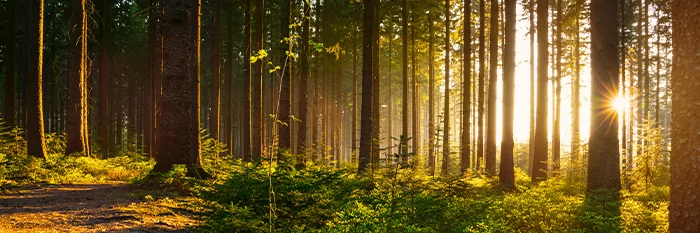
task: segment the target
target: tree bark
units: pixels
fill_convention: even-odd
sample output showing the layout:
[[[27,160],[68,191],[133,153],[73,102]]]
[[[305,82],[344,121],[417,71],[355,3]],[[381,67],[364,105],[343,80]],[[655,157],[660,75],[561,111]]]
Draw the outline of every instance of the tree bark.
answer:
[[[241,121],[243,136],[242,134],[243,160],[246,161],[251,161],[251,155],[252,151],[251,142],[251,115],[254,105],[251,98],[252,98],[251,75],[252,67],[250,62],[251,54],[252,25],[251,10],[251,0],[245,0],[245,11],[244,16],[245,20],[244,27],[243,60],[244,73],[242,78],[243,80],[243,92],[245,96],[245,103],[243,116]]]
[[[469,120],[471,102],[470,100],[471,94],[470,90],[471,86],[471,21],[471,0],[464,0],[464,10],[463,15],[464,19],[463,26],[463,59],[464,59],[462,91],[462,109],[463,109],[461,121],[462,121],[460,154],[460,173],[463,174],[470,168],[470,128],[471,124]]]
[[[408,11],[407,0],[402,0],[402,59],[402,118],[402,138],[408,138],[408,120],[409,116],[408,109],[409,96],[408,63],[408,19]],[[405,162],[409,161],[407,156],[408,152],[408,141],[403,141],[400,145],[400,153],[405,156],[401,158]]]
[[[484,157],[484,109],[485,101],[484,97],[485,75],[485,65],[486,67],[485,58],[485,30],[486,26],[485,21],[485,0],[481,0],[479,3],[479,46],[478,50],[479,56],[479,62],[478,107],[477,131],[478,136],[477,143],[477,154],[476,169],[477,171],[481,169],[480,167],[482,160]]]
[[[492,176],[496,174],[496,108],[498,73],[497,74],[498,62],[498,37],[499,33],[498,26],[498,16],[499,12],[498,7],[498,0],[491,0],[490,13],[490,29],[489,38],[490,54],[488,91],[487,128],[485,168],[488,175]]]
[[[16,112],[15,101],[16,96],[15,91],[16,87],[15,80],[16,82],[15,65],[15,51],[16,45],[15,40],[16,36],[15,11],[15,0],[7,0],[7,29],[8,33],[6,33],[7,37],[6,51],[5,57],[6,61],[5,68],[6,66],[5,75],[5,94],[3,114],[3,119],[7,125],[7,126],[12,127],[16,126],[15,117]]]
[[[211,67],[210,69],[212,74],[211,87],[211,108],[209,124],[210,123],[209,129],[211,136],[216,142],[220,141],[221,112],[220,108],[221,96],[221,65],[220,67],[221,55],[221,2],[217,0],[213,0],[212,5],[213,9],[212,36],[212,54],[210,63]]]
[[[43,52],[41,48],[43,48],[43,36],[44,0],[31,0],[29,5],[28,40],[29,45],[28,52],[28,58],[27,97],[26,105],[27,115],[26,133],[27,135],[27,151],[28,155],[40,158],[47,159],[44,137],[42,98],[42,70]]]
[[[619,57],[618,46],[618,31],[619,21],[617,15],[618,10],[617,1],[593,0],[591,4],[591,60],[596,61],[591,64],[591,134],[589,142],[589,150],[587,192],[599,189],[621,190],[619,161],[618,138],[618,124],[616,110],[610,106],[618,92]]]
[[[372,113],[373,95],[372,91],[373,87],[373,76],[374,24],[375,8],[374,4],[375,0],[364,0],[363,45],[363,58],[362,97],[360,151],[359,157],[358,172],[361,173],[365,173],[371,164],[372,133],[372,120],[373,122]]]
[[[280,59],[279,64],[282,69],[281,72],[282,81],[281,86],[281,92],[279,100],[279,112],[278,116],[281,122],[279,129],[279,145],[280,151],[291,149],[291,132],[290,128],[292,122],[290,121],[291,97],[291,84],[290,80],[291,76],[291,62],[288,60],[286,52],[292,48],[290,42],[291,40],[289,31],[291,0],[282,0],[281,24],[282,44],[282,48],[280,52]],[[283,153],[279,154],[279,159],[283,159]]]
[[[68,82],[67,115],[67,130],[66,155],[74,153],[82,153],[89,154],[88,144],[87,117],[87,68],[86,64],[87,54],[86,48],[87,38],[87,14],[85,10],[85,0],[72,0],[70,5],[71,13],[69,55]]]
[[[505,10],[505,40],[503,54],[503,122],[501,149],[501,158],[499,178],[500,188],[510,191],[515,190],[514,175],[513,149],[514,145],[513,138],[514,110],[515,71],[515,52],[516,44],[515,40],[516,26],[516,0],[505,0],[504,6]]]
[[[673,90],[672,101],[673,108],[672,113],[672,146],[673,156],[671,156],[671,194],[669,208],[669,232],[700,232],[700,208],[700,200],[698,196],[700,192],[700,153],[698,153],[698,142],[700,142],[700,127],[695,120],[700,113],[700,92],[697,91],[700,87],[697,77],[700,61],[700,44],[698,38],[700,38],[700,18],[697,11],[700,7],[700,2],[692,0],[675,0],[671,2],[672,10],[672,36],[673,58],[671,86]]]
[[[109,140],[109,132],[110,126],[109,116],[110,80],[110,66],[111,62],[110,59],[111,55],[109,23],[111,23],[110,16],[110,12],[111,6],[109,5],[110,1],[102,0],[102,28],[100,40],[102,50],[100,54],[100,66],[99,73],[100,77],[99,82],[99,92],[100,96],[98,100],[98,112],[100,148],[103,156],[108,158],[110,154],[109,147],[110,147]],[[136,120],[130,117],[129,122]]]
[[[265,73],[264,64],[265,59],[260,57],[254,64],[255,75],[252,79],[251,86],[253,103],[252,126],[252,156],[253,160],[258,161],[260,160],[263,152],[264,144],[263,123],[264,125],[263,98],[263,81]],[[256,16],[255,27],[256,31],[255,35],[256,49],[255,47],[256,54],[260,53],[264,48],[265,35],[263,22],[265,14],[264,9],[264,0],[258,0],[255,9]]]
[[[535,147],[533,161],[532,181],[536,182],[547,178],[547,154],[548,150],[547,135],[547,118],[548,114],[547,103],[548,85],[547,87],[548,75],[548,61],[549,55],[548,46],[548,0],[537,0],[537,37],[538,51],[537,74],[537,107],[535,133]]]
[[[432,16],[432,12],[429,12],[427,18],[428,16],[429,39],[428,43],[429,49],[428,55],[429,77],[429,91],[428,104],[429,126],[429,137],[428,160],[429,174],[434,177],[435,167],[435,152],[436,132],[435,125],[434,102],[434,91],[435,87],[434,68],[434,44],[433,46],[434,37]]]
[[[561,70],[562,38],[562,26],[563,16],[561,0],[556,0],[557,17],[556,18],[556,59],[555,68],[556,72],[555,81],[555,103],[555,107],[552,137],[552,171],[556,176],[559,171],[560,167],[560,127],[561,105],[561,76],[562,68]]]
[[[445,91],[443,127],[443,140],[442,157],[443,161],[441,174],[445,176],[449,174],[450,161],[449,152],[450,154],[449,133],[449,129],[450,122],[449,118],[450,102],[450,54],[451,47],[450,42],[450,0],[445,0],[445,14],[446,18],[445,23],[445,39],[444,43],[445,49],[445,73],[444,80],[445,84],[444,87]]]
[[[530,105],[529,126],[528,155],[528,174],[533,175],[534,165],[535,123],[535,114],[536,108],[535,104],[536,102],[535,95],[536,91],[535,80],[535,35],[536,31],[535,24],[535,0],[529,0],[528,8],[529,16],[529,24],[530,22],[529,31],[530,46],[529,50],[530,54],[529,61],[530,68],[529,72],[530,76]]]
[[[411,85],[412,89],[412,98],[411,96],[412,104],[412,128],[412,154],[417,155],[420,149],[419,144],[420,146],[419,121],[419,115],[418,117],[419,108],[418,99],[419,97],[417,81],[418,77],[416,74],[417,67],[416,58],[419,54],[416,52],[416,48],[415,29],[416,25],[415,18],[415,4],[411,4],[412,9],[411,14],[411,36],[412,56],[411,61],[412,77],[412,81]]]
[[[307,125],[314,126],[314,122],[309,121],[308,116],[308,103],[307,105],[308,95],[309,63],[309,53],[310,27],[311,9],[310,2],[305,1],[303,11],[302,30],[301,50],[300,73],[301,73],[299,89],[299,118],[302,122],[299,126],[297,137],[299,141],[298,152],[304,155],[303,159],[296,162],[300,164],[305,162],[306,158],[306,150],[308,146],[307,133]]]

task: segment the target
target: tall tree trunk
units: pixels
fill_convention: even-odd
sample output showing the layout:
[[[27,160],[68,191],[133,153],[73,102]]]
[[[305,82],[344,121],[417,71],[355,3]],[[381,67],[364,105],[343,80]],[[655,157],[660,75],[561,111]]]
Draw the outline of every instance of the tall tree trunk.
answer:
[[[442,157],[443,161],[442,166],[442,175],[449,175],[450,160],[449,153],[450,153],[449,136],[449,129],[450,122],[449,118],[450,100],[450,53],[451,48],[450,41],[450,0],[445,0],[445,14],[446,18],[445,23],[445,39],[444,43],[445,47],[445,83],[444,87],[445,91],[444,110],[443,129],[443,140]]]
[[[111,57],[110,50],[110,31],[109,23],[111,23],[110,14],[111,5],[109,5],[110,1],[103,0],[101,12],[102,14],[102,28],[100,40],[102,48],[100,55],[100,69],[99,92],[100,96],[98,100],[99,135],[101,152],[104,157],[110,157],[109,145],[109,132],[110,126],[109,115],[110,81],[110,66],[111,62],[109,58]],[[136,119],[130,118],[129,123]]]
[[[591,100],[591,134],[589,142],[589,150],[587,190],[591,191],[602,188],[616,190],[621,189],[620,177],[618,139],[618,127],[617,114],[609,106],[618,91],[619,58],[618,45],[618,28],[619,24],[617,14],[618,7],[616,1],[594,0],[591,3],[591,60],[598,61],[591,64]]]
[[[671,85],[673,90],[672,101],[673,106],[672,117],[672,135],[673,141],[672,146],[673,156],[671,156],[671,195],[669,207],[669,232],[700,232],[700,222],[697,218],[700,214],[698,194],[700,190],[700,155],[697,150],[700,139],[700,126],[695,119],[700,115],[700,106],[696,103],[700,102],[700,84],[697,80],[698,64],[700,64],[700,42],[698,38],[700,38],[700,17],[696,14],[700,8],[700,2],[691,0],[675,0],[671,2],[672,14],[672,33],[673,61]]]
[[[537,109],[536,118],[535,147],[533,161],[532,181],[539,181],[547,178],[547,154],[548,150],[547,135],[547,118],[548,114],[547,103],[548,88],[547,84],[548,78],[548,61],[549,55],[548,46],[548,0],[537,0],[537,37],[538,51],[537,74]]]
[[[221,68],[220,64],[221,58],[221,4],[223,3],[218,0],[213,0],[212,5],[213,9],[212,36],[212,52],[210,65],[212,65],[210,69],[212,74],[211,85],[211,108],[209,124],[210,123],[209,129],[212,137],[216,142],[220,141],[221,112],[220,108],[221,96]]]
[[[352,95],[352,99],[351,136],[351,164],[355,164],[357,155],[357,124],[358,86],[357,88],[358,82],[357,68],[358,52],[357,44],[358,40],[358,34],[356,33],[353,37],[353,80],[352,87],[353,91]],[[305,31],[302,37],[307,36],[304,38],[308,39],[308,33]],[[304,53],[309,45],[305,44],[306,47],[302,47]],[[308,24],[308,20],[305,19],[304,25]],[[353,29],[357,29],[354,26]],[[302,41],[306,39],[303,38]],[[305,57],[301,59],[306,59]],[[301,61],[304,62],[304,60]]]
[[[190,7],[189,18],[191,26],[189,33],[192,49],[189,53],[181,53],[184,54],[191,54],[191,64],[186,67],[192,67],[190,79],[190,91],[189,95],[191,107],[189,109],[191,117],[189,122],[190,128],[189,133],[190,143],[190,155],[185,162],[187,167],[187,176],[198,178],[208,178],[209,176],[201,167],[201,127],[201,105],[200,84],[201,66],[200,62],[201,56],[201,0],[197,0]],[[181,86],[176,86],[178,78],[173,77],[170,83],[171,87],[166,89],[168,83],[163,83],[163,122],[159,125],[164,125],[168,124],[166,118],[175,116],[165,116],[167,105],[164,101],[175,96],[166,96],[167,91],[176,91]],[[166,44],[172,38],[172,48],[164,43],[165,51],[164,57],[168,58],[167,50],[179,47],[176,45],[188,46],[185,40],[180,41],[172,37],[183,36],[178,29],[174,30],[171,35],[165,34]],[[172,126],[161,127],[164,132],[161,132],[162,144],[169,140],[168,136],[175,135],[169,132],[175,131],[167,128]],[[180,13],[172,13],[171,17],[165,16],[166,24],[170,20],[178,21],[180,19],[186,22],[186,18],[180,18]],[[174,64],[167,65],[167,60],[164,66],[166,70],[172,70],[171,67],[182,63],[177,56],[171,60]],[[175,23],[171,23],[169,27],[180,27]],[[180,71],[175,71],[173,75],[180,75]],[[178,11],[178,7],[172,7],[172,10]],[[178,102],[171,100],[173,105]],[[171,51],[173,54],[178,52]],[[163,144],[160,148],[165,147]]]
[[[363,35],[363,55],[362,59],[363,65],[362,92],[361,126],[360,149],[358,171],[360,173],[365,173],[371,164],[372,150],[371,152],[372,136],[372,120],[373,122],[372,111],[373,98],[372,94],[373,84],[373,65],[374,35],[373,37],[375,21],[374,23],[375,11],[376,9],[374,5],[375,0],[364,0]]]
[[[428,104],[429,126],[429,137],[428,160],[429,174],[434,177],[435,167],[435,148],[436,136],[434,106],[434,91],[435,87],[434,68],[434,52],[433,46],[434,36],[433,29],[432,12],[429,12],[427,18],[428,16],[429,39],[428,43],[429,49],[428,58],[429,74],[429,91]]]
[[[86,64],[87,54],[86,48],[87,38],[87,13],[85,10],[85,0],[71,0],[70,32],[68,82],[68,96],[67,105],[68,109],[67,116],[67,131],[66,154],[79,153],[89,154],[88,146],[87,127],[87,68]]]
[[[373,4],[374,10],[374,25],[372,26],[373,34],[373,49],[372,53],[373,59],[372,76],[373,74],[372,85],[372,115],[373,120],[372,125],[373,130],[372,135],[373,138],[372,143],[372,164],[373,168],[379,166],[380,150],[380,99],[380,46],[380,25],[382,20],[381,11],[381,0],[376,0]]]
[[[46,159],[47,156],[44,139],[43,115],[42,104],[42,89],[43,31],[44,4],[43,0],[31,0],[29,8],[29,20],[28,39],[29,47],[28,62],[29,67],[27,81],[27,100],[26,102],[27,116],[26,132],[27,136],[27,151],[28,155],[40,158]]]
[[[515,69],[515,52],[516,44],[515,40],[517,15],[516,17],[516,0],[505,0],[504,6],[505,10],[505,40],[503,53],[503,123],[501,149],[501,158],[499,178],[501,188],[505,190],[515,190],[514,175],[513,148],[514,146],[513,137],[514,111]]]
[[[307,108],[308,94],[307,87],[308,89],[309,69],[309,53],[310,27],[311,9],[310,2],[305,1],[304,4],[302,26],[301,56],[300,73],[301,73],[299,89],[299,117],[302,122],[299,126],[297,137],[300,142],[298,152],[304,155],[303,160],[298,161],[299,164],[304,163],[306,159],[306,150],[308,146],[307,133],[307,126],[314,126],[315,122],[309,122],[307,118],[308,111]]]
[[[16,86],[15,81],[16,81],[15,68],[15,51],[16,45],[15,40],[16,36],[15,7],[15,0],[8,0],[7,3],[7,34],[6,32],[7,39],[5,59],[6,61],[4,97],[5,95],[3,117],[6,124],[10,127],[16,126],[15,117],[16,112],[15,101],[16,96],[15,91]]]
[[[470,124],[469,117],[471,113],[470,109],[471,103],[470,99],[471,95],[470,89],[471,87],[471,22],[471,0],[464,0],[464,10],[463,15],[464,19],[463,26],[463,59],[464,59],[462,91],[462,116],[461,120],[462,124],[461,133],[460,160],[460,173],[464,174],[470,167]]]
[[[291,124],[290,118],[291,100],[291,92],[290,90],[291,84],[290,80],[291,76],[291,60],[288,60],[285,52],[291,49],[291,44],[288,42],[287,37],[291,40],[289,31],[290,17],[291,0],[282,0],[281,24],[282,44],[282,48],[280,52],[280,59],[279,64],[282,68],[281,72],[282,77],[281,92],[279,100],[279,115],[281,123],[279,127],[279,148],[282,150],[289,150],[291,147],[291,132],[290,128]],[[281,157],[284,154],[280,154]]]
[[[580,11],[582,7],[582,4],[577,4],[575,12],[574,39],[574,61],[572,87],[572,124],[571,159],[570,169],[573,169],[573,165],[580,164],[579,151],[580,153],[580,76]],[[623,86],[624,84],[624,75],[623,76]],[[624,141],[624,132],[623,134],[623,143]],[[624,68],[622,73],[624,74]]]
[[[639,9],[637,20],[637,66],[637,94],[636,98],[637,104],[637,114],[636,118],[637,122],[636,144],[636,149],[637,157],[641,158],[644,147],[643,137],[644,121],[645,118],[644,113],[644,107],[643,103],[644,99],[644,61],[643,57],[645,52],[644,50],[643,29],[643,0],[639,0],[637,1]]]
[[[386,76],[387,88],[388,103],[387,104],[388,114],[386,115],[387,123],[387,135],[386,140],[387,144],[386,146],[388,155],[393,155],[393,144],[392,146],[393,138],[393,122],[392,122],[394,110],[393,109],[394,102],[393,99],[393,85],[392,81],[393,77],[392,68],[393,40],[394,36],[393,31],[393,25],[389,25],[388,34],[388,54],[387,59],[388,75]]]
[[[251,143],[251,115],[254,105],[252,101],[252,91],[251,82],[252,74],[251,76],[252,67],[250,62],[252,46],[251,43],[252,35],[251,0],[245,0],[245,11],[244,15],[245,21],[244,25],[243,60],[244,73],[242,78],[243,80],[243,92],[245,96],[245,105],[243,108],[243,116],[241,121],[242,125],[242,144],[243,152],[242,156],[244,161],[251,161],[251,154],[252,150]]]
[[[258,161],[260,160],[263,152],[264,145],[263,123],[264,123],[263,100],[263,81],[265,73],[264,66],[264,58],[259,58],[254,64],[255,75],[254,76],[251,83],[253,104],[252,125],[252,152],[253,160]],[[264,0],[259,0],[255,8],[256,17],[255,26],[256,31],[255,35],[256,39],[256,46],[255,50],[257,54],[264,49],[265,36],[263,19],[265,15],[264,8]]]
[[[484,107],[485,103],[484,98],[485,74],[485,30],[486,26],[485,21],[485,0],[481,0],[479,3],[479,46],[478,50],[479,56],[479,63],[478,106],[477,135],[478,133],[477,146],[477,155],[476,170],[480,170],[480,166],[483,158],[484,158],[484,122],[483,124],[484,116]]]
[[[560,164],[560,126],[561,104],[561,70],[562,38],[562,20],[562,0],[556,0],[557,15],[556,20],[556,59],[555,64],[556,68],[555,87],[555,107],[552,137],[552,170],[555,176],[559,172]]]
[[[529,16],[529,37],[530,41],[529,48],[530,55],[529,60],[530,70],[529,68],[530,80],[530,106],[529,123],[528,158],[528,174],[533,175],[534,165],[535,125],[535,114],[536,108],[535,104],[536,102],[535,95],[536,91],[535,80],[535,35],[536,31],[535,24],[535,0],[529,0],[528,8]]]
[[[417,67],[416,58],[418,54],[416,50],[415,27],[416,27],[415,16],[416,18],[415,6],[413,3],[411,6],[412,10],[411,13],[411,33],[412,59],[411,57],[412,81],[411,85],[412,91],[412,98],[411,96],[412,104],[412,135],[412,154],[417,155],[420,149],[419,145],[420,141],[419,126],[419,118],[418,114],[419,110],[419,106],[418,99],[419,97],[417,81],[418,76],[416,74]]]
[[[408,74],[408,30],[408,11],[407,0],[402,0],[402,59],[402,101],[402,142],[400,145],[400,153],[405,156],[403,158],[404,162],[407,162],[408,158],[406,155],[408,154],[408,141],[404,141],[403,137],[404,138],[408,139],[408,115],[409,117],[408,108],[409,85]]]
[[[490,41],[489,45],[490,47],[489,77],[488,96],[487,128],[485,168],[488,175],[492,176],[496,174],[496,108],[498,73],[497,74],[498,62],[498,37],[499,33],[498,26],[498,16],[499,12],[498,7],[498,0],[491,0],[490,13],[490,31],[489,35]]]

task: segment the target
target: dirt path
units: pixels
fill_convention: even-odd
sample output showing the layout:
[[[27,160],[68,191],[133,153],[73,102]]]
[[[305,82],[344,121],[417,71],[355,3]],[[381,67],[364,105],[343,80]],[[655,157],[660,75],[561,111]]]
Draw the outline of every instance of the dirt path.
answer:
[[[188,232],[188,227],[197,225],[197,221],[193,218],[191,209],[186,205],[188,197],[170,197],[163,192],[141,188],[136,186],[123,183],[105,184],[47,185],[40,186],[13,188],[0,191],[0,233],[11,232]]]

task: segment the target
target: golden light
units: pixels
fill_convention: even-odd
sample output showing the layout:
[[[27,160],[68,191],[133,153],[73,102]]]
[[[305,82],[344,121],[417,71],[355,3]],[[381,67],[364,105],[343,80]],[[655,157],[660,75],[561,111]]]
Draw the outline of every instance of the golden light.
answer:
[[[624,112],[627,108],[629,103],[628,99],[624,96],[616,96],[613,100],[611,104],[612,108],[614,108],[618,114],[620,114]]]

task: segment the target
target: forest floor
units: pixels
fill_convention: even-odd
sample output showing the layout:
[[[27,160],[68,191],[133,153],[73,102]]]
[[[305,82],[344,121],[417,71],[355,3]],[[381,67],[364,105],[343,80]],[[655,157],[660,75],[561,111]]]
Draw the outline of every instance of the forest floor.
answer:
[[[0,233],[11,232],[189,232],[191,227],[197,226],[199,222],[195,217],[196,210],[186,203],[197,202],[191,197],[178,195],[173,193],[121,182],[89,184],[48,185],[19,186],[7,188],[0,187]]]

